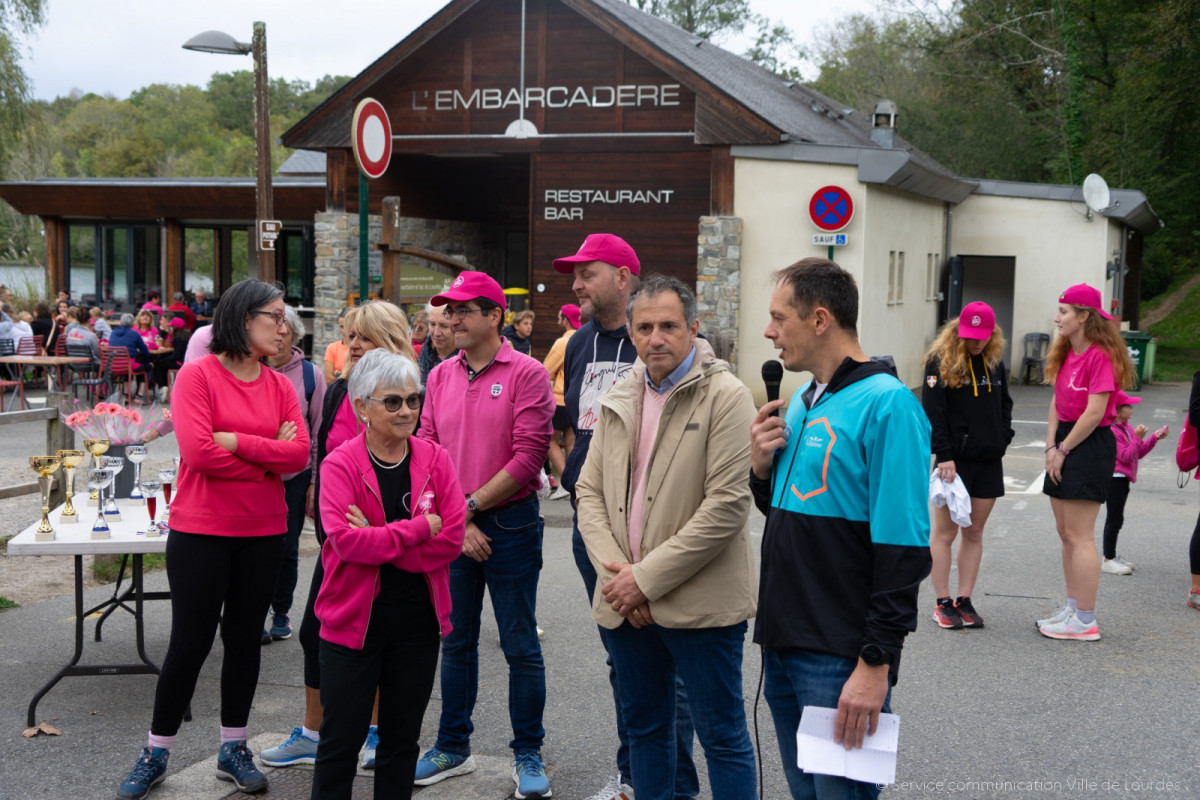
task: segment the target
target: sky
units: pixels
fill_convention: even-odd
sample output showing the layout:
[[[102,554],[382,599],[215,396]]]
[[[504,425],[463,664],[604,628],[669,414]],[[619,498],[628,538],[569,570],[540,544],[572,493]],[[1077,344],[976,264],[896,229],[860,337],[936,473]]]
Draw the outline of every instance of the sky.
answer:
[[[217,55],[187,51],[180,46],[195,34],[212,29],[225,31],[240,41],[250,42],[253,21],[266,22],[269,77],[312,82],[327,74],[356,75],[441,9],[447,0],[181,0],[122,0],[118,3],[98,3],[94,0],[48,0],[47,23],[25,39],[23,65],[32,83],[33,97],[48,100],[74,91],[127,98],[132,91],[154,83],[206,85],[212,73],[253,69],[250,56]],[[846,14],[870,11],[874,4],[866,0],[750,0],[753,11],[789,26],[800,43],[808,43],[819,26],[833,25]],[[745,39],[722,45],[734,52],[743,52],[749,42]]]

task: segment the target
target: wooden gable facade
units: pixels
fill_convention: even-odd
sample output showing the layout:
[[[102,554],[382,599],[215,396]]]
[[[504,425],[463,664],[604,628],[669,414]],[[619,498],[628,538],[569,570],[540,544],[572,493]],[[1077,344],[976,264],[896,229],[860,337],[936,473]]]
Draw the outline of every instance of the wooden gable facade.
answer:
[[[327,152],[326,210],[357,213],[357,169],[350,151],[350,126],[354,108],[363,97],[373,97],[387,108],[393,131],[393,156],[386,174],[369,185],[370,212],[378,214],[384,196],[399,196],[404,217],[463,220],[502,229],[509,240],[524,236],[519,260],[498,277],[510,287],[526,286],[540,321],[535,330],[535,345],[542,354],[559,332],[552,323],[561,304],[575,302],[570,279],[551,270],[552,259],[573,253],[589,232],[614,232],[626,238],[639,254],[644,272],[665,272],[695,285],[698,218],[732,210],[732,143],[778,143],[780,132],[718,92],[592,0],[525,0],[524,89],[522,93],[522,0],[461,0],[451,3],[283,136],[284,145]],[[505,135],[522,115],[537,131],[525,139]]]

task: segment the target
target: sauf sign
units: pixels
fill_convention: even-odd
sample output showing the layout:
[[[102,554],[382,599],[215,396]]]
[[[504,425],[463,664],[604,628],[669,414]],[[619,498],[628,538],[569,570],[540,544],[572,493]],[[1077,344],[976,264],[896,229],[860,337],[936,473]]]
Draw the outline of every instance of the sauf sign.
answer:
[[[411,110],[416,111],[450,112],[474,109],[495,110],[524,107],[528,109],[540,107],[554,109],[639,107],[637,108],[676,107],[680,105],[680,84],[626,84],[622,85],[593,87],[559,85],[546,87],[525,87],[523,98],[519,89],[512,87],[475,88],[465,93],[458,89],[416,89],[411,91]]]

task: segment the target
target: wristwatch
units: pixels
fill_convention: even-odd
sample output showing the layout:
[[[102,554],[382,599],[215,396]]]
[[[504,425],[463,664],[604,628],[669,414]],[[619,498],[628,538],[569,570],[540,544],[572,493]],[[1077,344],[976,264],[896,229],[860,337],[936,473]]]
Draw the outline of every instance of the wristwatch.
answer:
[[[471,495],[466,496],[466,508],[469,513],[476,514],[479,510],[479,506],[477,500]]]
[[[893,663],[893,654],[880,646],[872,643],[863,646],[860,652],[860,657],[864,663],[872,667],[877,667],[883,665],[889,665]]]

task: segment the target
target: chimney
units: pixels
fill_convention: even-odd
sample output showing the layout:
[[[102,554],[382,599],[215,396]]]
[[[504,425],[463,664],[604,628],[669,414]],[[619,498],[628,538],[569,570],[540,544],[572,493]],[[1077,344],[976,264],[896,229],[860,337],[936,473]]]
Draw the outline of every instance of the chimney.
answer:
[[[896,147],[896,123],[898,115],[896,105],[893,101],[884,99],[879,101],[874,108],[871,135],[872,141],[881,147],[892,149]]]

